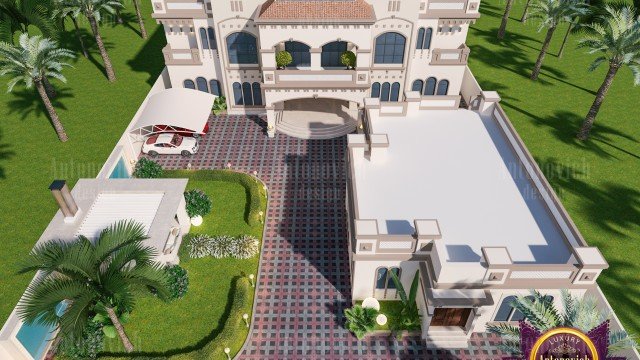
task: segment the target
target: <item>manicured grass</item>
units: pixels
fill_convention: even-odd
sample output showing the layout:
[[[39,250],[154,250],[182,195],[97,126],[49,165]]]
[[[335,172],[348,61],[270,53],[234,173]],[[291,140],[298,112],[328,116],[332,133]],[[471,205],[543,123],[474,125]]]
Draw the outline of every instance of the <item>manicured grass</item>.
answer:
[[[188,271],[189,281],[189,288],[185,297],[168,304],[151,297],[141,298],[133,312],[130,320],[126,325],[126,330],[136,348],[136,352],[167,355],[181,353],[200,348],[213,339],[222,329],[229,314],[236,280],[249,274],[257,274],[259,256],[247,260],[203,258],[199,259],[189,259],[185,256],[181,256],[181,265]],[[202,226],[191,228],[191,234],[225,235],[236,236],[246,234],[262,239],[263,224],[249,226],[245,220],[246,205],[249,200],[246,189],[237,182],[197,180],[191,179],[188,184],[188,189],[201,189],[212,199],[212,212],[204,217]],[[247,328],[240,326],[241,332],[236,334],[228,345],[234,353],[240,349],[247,335]],[[106,343],[105,352],[123,352],[119,339],[109,339]],[[165,177],[185,177],[196,172],[180,171],[167,171]],[[251,315],[254,288],[250,288],[250,300],[243,311]],[[266,205],[266,198],[262,197],[260,203],[264,212]]]
[[[379,313],[387,316],[387,323],[384,325],[380,325],[376,324],[375,330],[388,331],[394,328],[399,328],[396,326],[400,319],[400,313],[402,309],[402,305],[401,301],[396,301],[380,300],[380,309]],[[361,305],[363,301],[357,301],[356,303]]]
[[[101,31],[108,48],[118,80],[110,85],[102,71],[102,63],[86,23],[81,23],[86,40],[91,46],[92,60],[82,57],[72,32],[72,23],[67,23],[68,34],[62,35],[61,44],[78,52],[78,58],[72,62],[74,67],[62,70],[68,79],[68,84],[52,81],[59,94],[54,104],[70,138],[66,144],[59,142],[34,89],[15,88],[13,93],[5,94],[7,77],[0,78],[0,172],[0,230],[4,244],[0,257],[0,297],[0,322],[4,322],[24,291],[33,274],[15,275],[21,264],[58,209],[47,188],[53,179],[67,179],[71,186],[81,177],[95,177],[163,67],[161,49],[165,43],[164,34],[151,18],[151,2],[140,1],[150,38],[146,41],[139,37],[130,1],[123,15],[129,20],[132,28],[121,25],[113,27],[109,24],[102,26]]]
[[[525,1],[516,1],[512,11],[505,40],[499,44],[495,36],[504,7],[504,1],[488,0],[481,3],[482,17],[472,27],[467,42],[471,50],[469,65],[484,90],[497,90],[502,98],[501,104],[556,191],[589,245],[598,246],[610,264],[598,281],[617,314],[629,332],[640,333],[640,319],[637,315],[640,308],[640,264],[635,260],[640,254],[640,125],[636,102],[640,99],[640,87],[633,87],[630,69],[624,69],[619,72],[596,120],[591,140],[584,142],[576,141],[575,135],[605,75],[606,65],[594,72],[587,71],[588,65],[596,57],[576,48],[577,35],[571,36],[562,59],[556,56],[566,29],[563,25],[556,33],[547,56],[538,83],[528,79],[545,34],[537,32],[537,24],[534,20],[522,25],[519,21]]]

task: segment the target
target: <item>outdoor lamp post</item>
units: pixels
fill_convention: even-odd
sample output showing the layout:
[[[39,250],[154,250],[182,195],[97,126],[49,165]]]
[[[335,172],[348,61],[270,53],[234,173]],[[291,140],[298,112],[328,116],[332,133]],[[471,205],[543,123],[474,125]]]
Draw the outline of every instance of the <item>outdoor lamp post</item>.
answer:
[[[231,360],[230,353],[231,349],[227,347],[225,349],[224,347],[224,352],[226,355],[228,360]]]
[[[255,275],[253,274],[249,274],[248,279],[249,277],[250,282],[252,287],[255,287],[254,281]]]
[[[246,313],[245,312],[242,316],[243,319],[245,323],[247,328],[249,327],[249,323],[248,321],[249,315]]]

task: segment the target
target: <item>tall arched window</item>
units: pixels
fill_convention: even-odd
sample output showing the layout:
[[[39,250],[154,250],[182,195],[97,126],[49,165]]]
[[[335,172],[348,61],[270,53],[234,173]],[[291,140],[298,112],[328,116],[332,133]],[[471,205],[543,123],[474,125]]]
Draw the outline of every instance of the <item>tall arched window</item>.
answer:
[[[321,61],[321,67],[341,67],[342,65],[340,59],[341,54],[347,50],[347,43],[343,41],[334,41],[336,42],[331,42],[322,46]]]
[[[422,80],[418,79],[412,83],[412,91],[417,91],[421,93],[423,89],[424,83]]]
[[[221,92],[220,82],[217,80],[213,79],[209,81],[209,85],[211,93],[212,94],[218,96],[222,96],[222,90]]]
[[[394,82],[391,87],[390,101],[399,101],[400,85],[398,82]]]
[[[376,82],[375,81],[372,85],[371,92],[371,97],[375,98],[379,98],[380,96],[380,91],[381,87],[380,83]]]
[[[449,85],[449,81],[447,80],[442,80],[438,83],[437,90],[437,95],[447,95]]]
[[[425,29],[423,28],[419,28],[417,38],[416,45],[416,49],[422,49],[422,48],[424,41]]]
[[[425,81],[424,95],[433,95],[435,94],[436,84],[437,81],[435,77],[430,77]]]
[[[197,89],[200,91],[206,92],[210,92],[209,91],[207,84],[207,80],[206,79],[202,77],[197,77],[196,80]]]
[[[303,67],[307,67],[311,65],[310,51],[310,47],[303,43],[296,41],[286,41],[285,44],[285,50],[290,53],[292,57],[292,61],[289,66]]]
[[[257,81],[252,84],[253,100],[254,105],[263,105],[262,100],[261,90],[260,85]]]
[[[384,289],[386,288],[387,280],[387,272],[388,272],[387,268],[378,268],[376,272],[376,289]]]
[[[251,85],[249,82],[246,82],[242,83],[242,90],[244,105],[246,106],[250,105],[254,105],[253,100]]]
[[[433,29],[432,28],[428,28],[425,30],[425,34],[424,41],[422,47],[422,49],[430,49],[431,42],[432,38]]]
[[[380,97],[380,101],[389,101],[390,93],[390,83],[386,82],[382,84],[382,88]]]
[[[202,49],[209,49],[209,42],[208,38],[207,31],[206,29],[201,27],[199,30],[202,45]]]
[[[243,105],[242,87],[240,83],[238,82],[234,82],[232,86],[234,95],[234,101],[235,105]]]
[[[185,81],[184,79],[183,86],[186,88],[191,89],[196,89],[194,81],[189,79],[186,79]]]
[[[207,32],[208,36],[209,48],[213,50],[217,49],[217,42],[216,42],[214,29],[212,27],[208,27]]]
[[[396,286],[391,274],[393,272],[398,278],[399,281],[401,276],[400,272],[400,268],[396,267],[391,267],[389,273],[387,283],[387,288],[390,289],[396,289]]]
[[[403,35],[395,32],[388,32],[380,35],[376,38],[375,45],[374,63],[379,64],[402,64],[404,57],[404,51],[406,39]]]
[[[236,32],[227,36],[227,45],[229,60],[230,64],[258,64],[257,45],[256,38],[251,34],[244,32]]]

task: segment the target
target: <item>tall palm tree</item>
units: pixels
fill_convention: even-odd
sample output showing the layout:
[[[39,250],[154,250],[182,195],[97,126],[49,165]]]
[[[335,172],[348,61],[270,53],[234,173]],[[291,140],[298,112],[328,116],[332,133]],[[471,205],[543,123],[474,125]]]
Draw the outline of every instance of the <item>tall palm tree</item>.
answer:
[[[38,36],[30,37],[24,32],[19,39],[19,45],[14,45],[4,42],[0,42],[0,76],[7,75],[11,77],[8,84],[8,92],[12,91],[16,84],[22,83],[28,88],[35,86],[43,102],[58,136],[61,141],[67,141],[68,137],[45,88],[45,80],[50,76],[66,83],[66,79],[61,73],[62,67],[71,66],[63,61],[75,57],[69,49],[58,48],[57,43],[49,39]]]
[[[147,238],[143,226],[132,221],[120,221],[103,230],[95,242],[81,235],[74,241],[49,241],[34,248],[29,256],[29,263],[20,272],[39,271],[40,276],[29,286],[18,306],[18,314],[25,322],[59,326],[61,335],[76,338],[81,336],[92,315],[104,310],[113,324],[127,352],[133,351],[134,347],[126,334],[118,314],[119,309],[132,309],[135,303],[135,298],[139,291],[148,291],[153,288],[160,298],[167,299],[169,293],[167,273],[159,264],[153,261],[155,251],[142,243]],[[63,314],[59,318],[55,308],[64,300],[68,305]]]
[[[58,26],[52,18],[52,0],[0,0],[0,41],[14,44],[14,35],[16,32],[27,33],[30,26],[36,27],[45,38],[57,39],[58,35]]]
[[[109,82],[112,82],[116,80],[115,72],[99,31],[98,23],[100,22],[102,12],[105,11],[111,14],[115,14],[115,9],[121,7],[121,3],[116,0],[60,0],[58,5],[62,14],[69,15],[75,18],[81,15],[85,16],[89,23],[103,61]]]
[[[526,22],[528,15],[529,9],[530,3],[531,5],[531,0],[527,0],[520,21],[524,23],[525,22]]]
[[[505,7],[505,10],[502,17],[501,24],[498,31],[497,36],[497,38],[501,40],[504,39],[505,34],[510,12],[513,5],[513,0],[507,0]]]
[[[586,14],[588,10],[587,6],[583,0],[538,0],[531,4],[531,11],[530,18],[538,18],[541,22],[539,32],[544,28],[548,28],[543,44],[531,75],[531,80],[536,80],[539,75],[543,61],[555,31],[558,25],[564,22],[570,22],[576,17]]]
[[[142,38],[147,40],[148,35],[145,27],[143,18],[142,17],[138,0],[132,0],[135,10],[140,29]]]
[[[589,70],[593,71],[605,62],[610,66],[603,82],[597,92],[596,96],[576,137],[581,140],[587,140],[596,117],[608,91],[619,69],[626,65],[632,71],[634,78],[634,85],[640,85],[640,16],[635,14],[635,9],[631,6],[624,6],[619,9],[606,5],[605,10],[607,15],[603,16],[600,22],[596,22],[585,26],[586,34],[578,43],[579,47],[586,48],[590,54],[596,53],[601,54],[590,65]]]
[[[566,327],[575,328],[586,333],[602,323],[610,316],[597,308],[597,301],[593,296],[579,297],[574,297],[564,288],[562,292],[562,310],[558,309],[548,297],[532,289],[530,297],[518,296],[510,305],[521,312],[525,317],[526,321],[538,330],[542,332],[558,327]],[[487,331],[500,335],[502,339],[500,347],[503,351],[516,355],[521,355],[520,338],[520,327],[505,323],[495,323],[487,325]],[[609,346],[608,350],[610,355],[619,351],[631,348],[637,348],[637,343],[634,336],[630,336],[624,331],[611,331],[609,339]]]
[[[88,58],[88,51],[86,46],[80,29],[78,23],[77,18],[73,17],[68,13],[63,12],[60,7],[61,3],[56,1],[54,4],[53,17],[59,21],[61,25],[63,31],[65,31],[64,26],[66,19],[70,18],[74,26],[75,34],[78,41],[80,45],[82,53],[84,57]]]

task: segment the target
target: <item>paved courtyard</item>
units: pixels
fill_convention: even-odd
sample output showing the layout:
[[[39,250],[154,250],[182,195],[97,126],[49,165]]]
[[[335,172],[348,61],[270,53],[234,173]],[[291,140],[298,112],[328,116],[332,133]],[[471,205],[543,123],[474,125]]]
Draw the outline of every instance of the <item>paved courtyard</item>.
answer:
[[[397,340],[388,336],[371,336],[361,342],[344,329],[343,309],[350,305],[350,282],[347,245],[345,201],[345,171],[346,137],[328,140],[302,140],[279,134],[273,139],[266,138],[263,120],[257,117],[227,116],[214,119],[197,155],[189,159],[178,156],[161,157],[158,161],[167,169],[185,168],[189,165],[194,169],[224,168],[229,163],[234,170],[246,172],[257,171],[259,177],[267,184],[269,192],[269,205],[254,321],[249,341],[240,359],[440,359],[487,360],[500,359],[501,355],[495,347],[497,338],[474,333],[469,349],[453,351],[429,350],[419,336]]]

